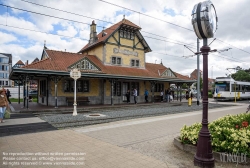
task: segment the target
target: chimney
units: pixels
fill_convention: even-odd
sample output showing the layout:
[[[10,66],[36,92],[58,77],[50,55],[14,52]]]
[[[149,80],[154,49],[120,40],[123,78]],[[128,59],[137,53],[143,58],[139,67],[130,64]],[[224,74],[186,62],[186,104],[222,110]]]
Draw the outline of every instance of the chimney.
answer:
[[[96,29],[96,25],[93,19],[91,26],[90,24],[90,37],[89,44],[91,44],[97,41],[97,34]]]

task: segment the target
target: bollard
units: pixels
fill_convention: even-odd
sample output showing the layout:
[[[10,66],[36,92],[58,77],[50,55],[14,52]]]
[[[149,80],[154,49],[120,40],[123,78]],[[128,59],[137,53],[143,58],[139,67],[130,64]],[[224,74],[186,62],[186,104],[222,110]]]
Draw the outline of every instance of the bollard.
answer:
[[[188,98],[188,106],[190,107],[192,104],[192,99],[190,98]]]

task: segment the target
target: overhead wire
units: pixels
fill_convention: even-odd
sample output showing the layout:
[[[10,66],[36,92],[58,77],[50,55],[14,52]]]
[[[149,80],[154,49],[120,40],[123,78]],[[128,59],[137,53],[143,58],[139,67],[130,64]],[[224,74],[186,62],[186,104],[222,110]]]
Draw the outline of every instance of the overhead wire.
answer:
[[[216,39],[219,41],[226,44],[238,49],[246,53],[250,54],[250,52],[246,51],[235,46],[225,42],[219,39]]]
[[[4,6],[18,10],[19,10],[32,13],[39,15],[43,15],[44,16],[53,18],[60,19],[64,20],[78,23],[83,24],[89,25],[89,23],[86,23],[74,20],[64,18],[50,15],[41,13],[28,10],[18,8],[14,7],[8,5],[0,4],[2,6]],[[165,40],[167,41],[165,42],[173,43],[179,45],[184,45],[182,44],[173,42]],[[159,40],[159,39],[148,37],[149,38],[157,40]],[[101,26],[96,26],[99,27],[104,28]],[[191,44],[187,44],[185,45],[189,45]],[[143,36],[146,37],[148,36]]]
[[[142,14],[143,15],[157,20],[173,25],[178,27],[181,28],[191,31],[194,31],[192,30],[182,26],[180,26],[176,24],[160,19],[146,14],[141,13],[135,10],[130,9],[116,4],[108,2],[104,0],[99,0],[99,1],[115,6],[128,10],[133,12]],[[221,40],[217,39],[218,40],[225,43],[238,49],[246,53],[250,54],[250,52],[244,50],[234,46],[225,42]]]
[[[47,8],[63,12],[79,16],[97,20],[100,21],[113,24],[114,23],[103,20],[90,17],[82,15],[67,11],[55,8],[50,7],[32,2],[27,1],[25,0],[21,0],[21,1],[44,7]],[[134,12],[144,15],[148,17],[155,18],[153,19],[159,20],[178,27],[183,28],[188,30],[193,31],[193,30],[177,25],[173,23],[162,20],[149,15],[144,14],[134,10],[128,9],[130,8],[123,7],[119,5],[114,4],[103,0],[98,0],[105,3],[106,3]],[[49,15],[36,12],[22,9],[14,7],[12,7],[8,5],[0,4],[0,5],[5,6],[7,7],[7,11],[9,7],[12,8],[19,10],[28,12],[32,13],[46,16],[69,21],[78,23],[90,25],[87,23],[81,22],[73,20]],[[144,36],[145,37],[157,40],[173,43],[179,45],[184,45],[182,44],[165,40],[157,39],[152,37]],[[217,39],[217,40],[234,47],[246,53],[250,54],[250,52],[248,52],[244,50],[227,43],[219,39]],[[57,35],[55,34],[50,33],[34,30],[33,30],[22,28],[19,27],[19,29],[27,30],[32,31],[49,34],[53,35]],[[164,37],[153,33],[151,33],[145,31],[141,31],[143,32],[157,36],[162,37]],[[70,38],[76,38],[78,37],[72,37],[60,35],[58,35],[58,36]],[[16,28],[18,27],[13,26],[8,26],[6,20],[6,26]],[[88,39],[79,38],[77,39],[81,39],[86,40]],[[102,26],[96,26],[99,27],[104,27]],[[189,45],[191,44],[187,44],[185,45]],[[231,61],[235,61],[237,60],[233,60]],[[4,24],[0,24],[1,25],[3,25]],[[178,41],[176,42],[181,42],[179,41]],[[164,38],[166,38],[165,36]],[[183,43],[182,41],[181,43]],[[229,60],[231,60],[230,58]]]
[[[24,28],[14,26],[6,25],[0,23],[1,26],[5,26],[13,28],[18,29],[29,31],[36,32],[40,33],[53,35],[62,37],[67,38],[74,38],[83,40],[88,41],[90,40],[78,37],[74,37],[62,35],[56,34],[45,32],[40,31],[36,30],[35,30]]]
[[[125,7],[112,3],[102,0],[98,0],[100,1],[108,4],[122,8],[136,13],[149,17],[163,22],[176,26],[180,28],[182,28],[193,32],[193,30],[182,26],[180,26],[171,22],[166,21],[152,16],[142,13],[139,12]]]
[[[103,22],[110,23],[110,24],[114,24],[114,23],[100,19],[95,18],[79,14],[73,12],[65,11],[67,10],[62,10],[60,9],[47,6],[32,2],[25,0],[21,0],[21,1],[35,5],[51,9],[59,11],[66,13],[68,13],[74,15],[88,18],[96,20]],[[160,37],[166,38],[171,40],[174,40],[169,38],[163,36],[148,32],[144,31],[140,31],[146,33]],[[183,42],[176,40],[173,41],[175,41],[186,44],[186,45],[190,45],[192,44],[187,44]],[[102,26],[96,26],[99,27],[104,27]],[[142,13],[138,12],[137,13],[141,14]],[[137,11],[133,11],[135,12]],[[140,18],[139,19],[140,21]]]

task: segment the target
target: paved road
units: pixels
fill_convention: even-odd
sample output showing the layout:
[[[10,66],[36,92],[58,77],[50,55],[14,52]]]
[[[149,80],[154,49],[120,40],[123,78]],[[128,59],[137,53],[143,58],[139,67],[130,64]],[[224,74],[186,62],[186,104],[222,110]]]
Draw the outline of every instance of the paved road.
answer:
[[[178,167],[193,167],[193,156],[178,149],[173,146],[173,141],[174,137],[178,136],[180,132],[180,129],[184,124],[189,125],[193,124],[195,122],[201,122],[201,111],[192,112],[177,114],[173,114],[169,115],[138,119],[126,121],[121,121],[91,126],[81,128],[77,128],[73,129],[75,131],[108,143],[112,144],[142,153],[142,154],[156,158],[158,160],[175,165]],[[244,112],[247,106],[245,103],[241,106],[236,106],[209,110],[209,121],[212,121],[220,117],[224,116],[228,114],[238,114]],[[222,163],[216,163],[216,167],[235,167],[236,165],[232,164],[230,165]],[[245,167],[243,166],[238,166],[239,167]]]

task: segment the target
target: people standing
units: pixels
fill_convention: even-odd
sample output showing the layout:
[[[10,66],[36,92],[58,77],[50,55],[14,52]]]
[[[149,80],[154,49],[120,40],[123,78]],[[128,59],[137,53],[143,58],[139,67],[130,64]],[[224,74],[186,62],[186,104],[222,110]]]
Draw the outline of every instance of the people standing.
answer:
[[[130,90],[127,90],[126,96],[127,100],[127,103],[130,103]]]
[[[7,99],[9,103],[10,105],[11,103],[11,102],[9,98],[11,96],[10,93],[9,89],[7,89],[6,93]]]
[[[166,102],[170,102],[170,90],[168,88],[166,91],[165,89]]]
[[[148,97],[149,93],[147,89],[145,89],[145,94],[144,92],[145,98],[146,103],[148,103]]]
[[[161,102],[163,102],[163,96],[164,94],[162,89],[160,93],[161,98]]]
[[[8,102],[6,94],[4,90],[5,89],[0,90],[0,123],[2,123],[5,121],[3,120],[6,109],[9,105],[8,106]]]
[[[133,93],[134,99],[134,103],[137,104],[137,99],[136,101],[137,93],[137,89],[135,87]]]

